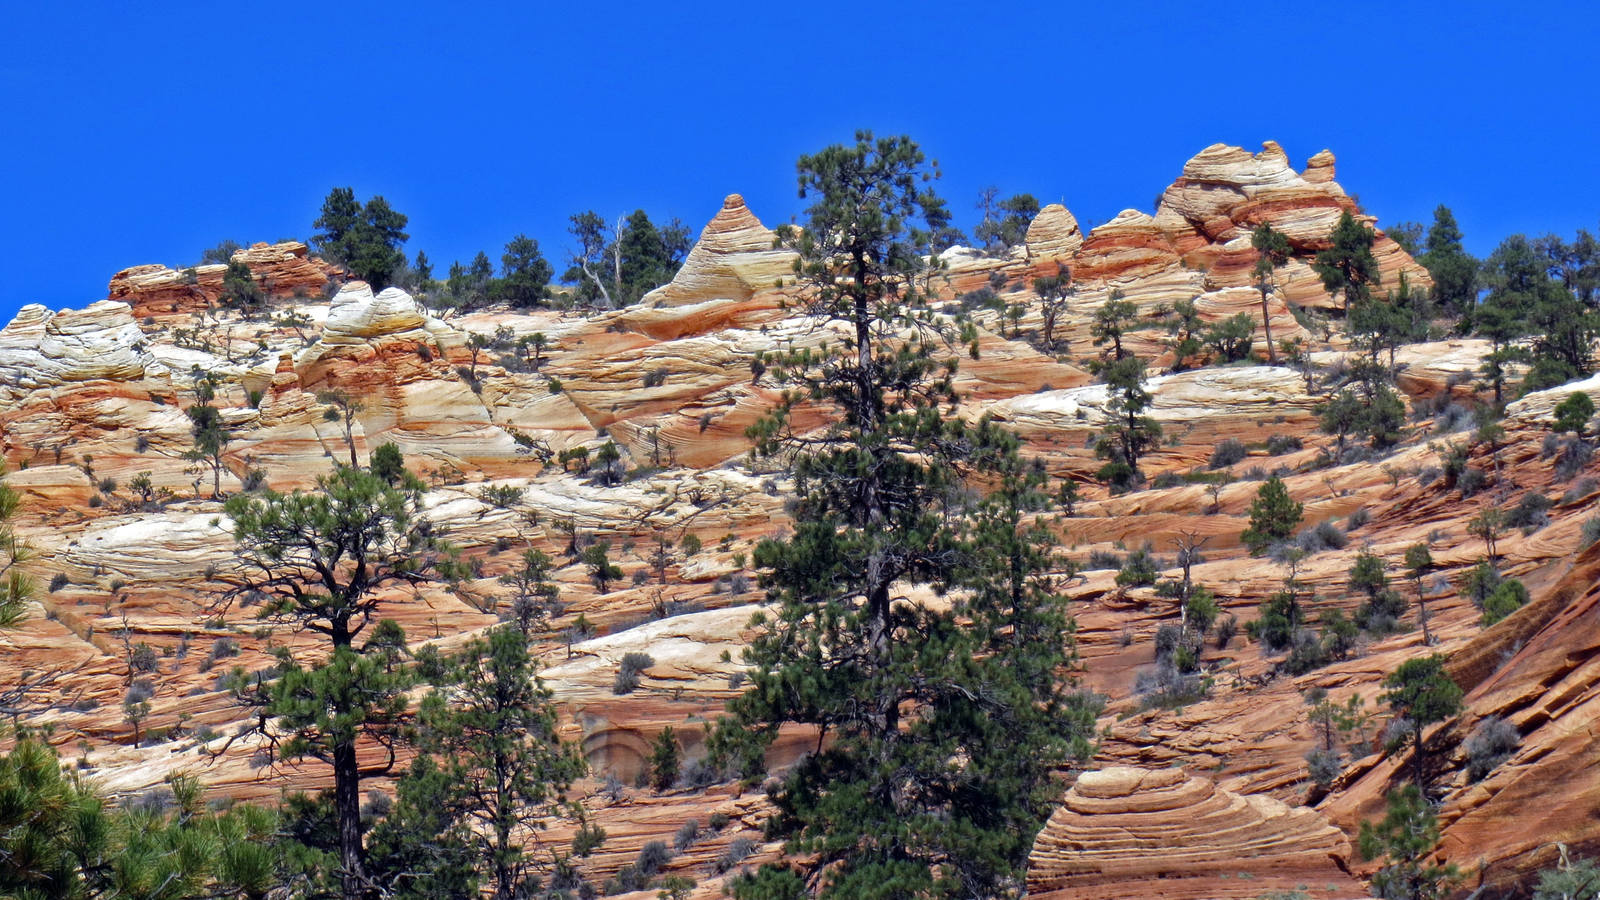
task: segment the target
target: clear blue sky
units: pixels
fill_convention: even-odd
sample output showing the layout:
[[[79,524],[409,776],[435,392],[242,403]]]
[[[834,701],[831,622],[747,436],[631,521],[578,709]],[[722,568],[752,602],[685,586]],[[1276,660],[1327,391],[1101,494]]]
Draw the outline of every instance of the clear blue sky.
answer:
[[[977,190],[988,184],[1064,202],[1086,223],[1104,221],[1126,206],[1147,209],[1189,156],[1217,140],[1251,147],[1276,138],[1297,163],[1326,146],[1339,156],[1339,180],[1384,222],[1427,219],[1440,201],[1456,209],[1472,251],[1483,253],[1508,232],[1571,232],[1600,224],[1599,15],[1589,3],[945,3],[804,2],[424,4],[393,0],[380,4],[12,3],[0,44],[0,159],[7,177],[1,232],[0,323],[26,302],[77,307],[101,298],[114,271],[138,263],[188,264],[224,237],[245,242],[305,236],[329,187],[351,184],[362,197],[379,192],[411,219],[409,252],[424,248],[440,267],[528,232],[560,266],[568,214],[589,207],[611,216],[637,207],[699,227],[736,190],[769,225],[797,213],[793,159],[863,128],[910,134],[943,163],[943,191],[968,229]]]

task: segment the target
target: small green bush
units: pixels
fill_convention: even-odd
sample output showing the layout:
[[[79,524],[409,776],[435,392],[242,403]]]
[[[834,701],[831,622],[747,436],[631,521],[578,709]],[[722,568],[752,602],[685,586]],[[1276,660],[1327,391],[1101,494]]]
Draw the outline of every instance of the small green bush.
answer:
[[[1214,470],[1229,467],[1245,459],[1248,455],[1248,450],[1243,442],[1235,438],[1228,438],[1216,445],[1208,461],[1208,467]]]

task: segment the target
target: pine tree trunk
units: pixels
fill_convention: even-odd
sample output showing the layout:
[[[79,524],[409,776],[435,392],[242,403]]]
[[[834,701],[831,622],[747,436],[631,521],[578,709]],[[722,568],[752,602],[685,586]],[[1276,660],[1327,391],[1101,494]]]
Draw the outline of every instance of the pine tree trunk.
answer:
[[[360,820],[360,778],[354,741],[337,744],[333,749],[335,804],[341,863],[341,892],[344,900],[358,900],[365,894],[362,838]]]
[[[1262,321],[1268,353],[1269,364],[1275,365],[1277,361],[1275,348],[1273,342],[1270,324],[1268,304],[1268,293],[1263,289],[1261,293]]]

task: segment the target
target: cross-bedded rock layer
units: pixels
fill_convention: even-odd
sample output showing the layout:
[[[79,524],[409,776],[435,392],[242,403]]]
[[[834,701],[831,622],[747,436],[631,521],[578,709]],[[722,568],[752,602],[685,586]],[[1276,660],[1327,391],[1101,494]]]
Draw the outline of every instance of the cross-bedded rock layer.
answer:
[[[241,250],[279,315],[248,320],[218,305],[223,267],[129,269],[113,279],[110,298],[77,311],[26,307],[0,334],[0,449],[27,504],[23,532],[38,550],[39,608],[22,629],[0,636],[0,672],[71,670],[38,694],[64,755],[84,754],[88,775],[110,792],[142,791],[175,770],[196,772],[216,795],[259,800],[326,781],[320,767],[269,767],[249,740],[227,740],[241,719],[216,680],[226,667],[266,668],[270,644],[310,649],[304,636],[261,630],[247,612],[218,613],[208,577],[233,562],[227,524],[187,451],[196,372],[211,372],[229,428],[224,492],[260,471],[279,490],[307,486],[334,461],[394,441],[429,484],[427,513],[479,569],[463,591],[394,594],[384,605],[413,641],[452,646],[496,621],[506,592],[497,580],[529,545],[557,556],[565,611],[538,648],[570,737],[581,742],[597,774],[584,788],[611,841],[590,869],[606,875],[687,819],[727,813],[734,824],[672,864],[716,889],[712,861],[736,836],[755,837],[762,798],[728,789],[600,792],[606,774],[629,780],[663,726],[678,730],[689,762],[702,757],[704,725],[739,688],[739,651],[757,593],[743,564],[756,540],[785,532],[785,478],[748,458],[745,433],[783,390],[750,366],[757,352],[817,345],[833,336],[798,305],[791,255],[734,194],[710,222],[677,277],[633,308],[584,316],[553,311],[434,314],[405,293],[352,282],[293,243]],[[1296,310],[1333,306],[1307,262],[1352,204],[1324,151],[1297,173],[1274,143],[1257,153],[1216,145],[1191,160],[1151,214],[1130,210],[1085,234],[1064,206],[1045,207],[1020,245],[997,257],[954,248],[933,285],[952,314],[963,307],[979,327],[979,359],[961,359],[962,417],[991,414],[1023,435],[1054,474],[1079,480],[1085,500],[1056,526],[1072,561],[1148,542],[1167,564],[1178,537],[1207,539],[1196,575],[1242,623],[1282,583],[1282,566],[1246,556],[1237,542],[1261,476],[1280,467],[1309,524],[1366,513],[1344,548],[1317,552],[1302,565],[1313,614],[1357,607],[1344,575],[1360,547],[1396,561],[1410,543],[1429,541],[1444,578],[1424,584],[1435,635],[1471,694],[1462,724],[1439,732],[1446,854],[1504,884],[1549,861],[1551,841],[1593,848],[1600,832],[1586,812],[1600,785],[1586,754],[1592,745],[1594,550],[1573,559],[1596,497],[1593,466],[1564,478],[1542,445],[1553,406],[1572,389],[1600,395],[1600,380],[1533,395],[1511,406],[1503,440],[1471,449],[1470,463],[1493,474],[1490,491],[1466,499],[1424,476],[1465,433],[1435,433],[1427,413],[1465,396],[1486,345],[1462,339],[1402,348],[1397,382],[1419,414],[1401,447],[1383,459],[1317,468],[1315,407],[1325,389],[1287,368],[1250,365],[1177,371],[1160,327],[1133,332],[1126,345],[1151,362],[1152,411],[1169,438],[1145,463],[1162,486],[1112,498],[1092,480],[1106,394],[1089,373],[1091,317],[1115,289],[1134,302],[1149,326],[1175,301],[1193,299],[1206,322],[1261,311],[1248,232],[1263,221],[1289,234],[1296,252],[1267,301],[1274,339],[1302,337],[1325,365],[1347,352],[1336,315],[1331,341],[1302,328]],[[1375,706],[1381,677],[1424,648],[1416,631],[1366,642],[1352,658],[1296,678],[1268,676],[1274,661],[1241,637],[1205,653],[1211,696],[1177,709],[1145,709],[1133,686],[1152,665],[1155,630],[1179,617],[1173,601],[1092,568],[1058,583],[1074,603],[1086,684],[1112,697],[1099,756],[1039,840],[1033,884],[1058,896],[1254,896],[1276,885],[1331,897],[1356,893],[1339,866],[1364,873],[1340,838],[1377,812],[1405,762],[1379,750],[1380,715],[1344,753],[1350,768],[1330,794],[1309,789],[1303,755],[1314,741],[1300,694],[1313,686]],[[1488,631],[1451,583],[1484,552],[1466,523],[1484,504],[1508,504],[1527,490],[1557,498],[1546,526],[1501,538],[1502,569],[1526,581],[1536,602]],[[150,726],[177,736],[135,748],[121,710],[128,647],[145,641],[160,653]],[[1507,764],[1477,785],[1461,776],[1464,731],[1491,713],[1513,720],[1525,742]],[[564,469],[553,454],[617,441],[634,476],[613,487]],[[628,577],[601,594],[567,554],[575,534],[608,541]],[[1032,279],[1065,271],[1075,287],[1049,341]],[[1083,837],[1148,799],[1138,846]],[[1386,237],[1378,240],[1383,287],[1428,276]],[[610,692],[619,659],[631,650],[655,657],[634,694]],[[341,390],[361,403],[348,437],[317,396]],[[1212,450],[1229,437],[1246,445],[1244,461],[1209,472]],[[705,548],[652,566],[657,537],[675,547],[692,534]],[[782,766],[811,743],[798,732],[779,741],[771,762]],[[582,614],[600,634],[568,646],[559,632]],[[1302,439],[1304,449],[1269,455],[1272,437]],[[128,485],[144,471],[156,494],[140,498]],[[522,489],[520,501],[486,493],[489,486]],[[536,334],[545,340],[532,354],[513,339]],[[824,423],[815,408],[796,417],[801,428]],[[997,306],[971,302],[981,287],[995,292]]]

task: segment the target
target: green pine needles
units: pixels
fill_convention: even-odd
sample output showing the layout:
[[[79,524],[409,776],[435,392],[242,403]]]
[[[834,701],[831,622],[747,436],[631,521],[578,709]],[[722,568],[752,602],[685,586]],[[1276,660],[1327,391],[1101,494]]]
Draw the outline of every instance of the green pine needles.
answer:
[[[938,274],[928,252],[948,217],[921,152],[910,139],[860,135],[853,146],[834,146],[798,161],[801,196],[814,199],[805,230],[785,229],[779,239],[800,251],[797,272],[813,317],[844,337],[819,349],[767,354],[772,378],[790,388],[773,414],[749,430],[759,454],[789,459],[798,494],[793,537],[762,542],[754,554],[777,605],[747,652],[752,687],[734,701],[710,740],[714,757],[754,779],[762,773],[764,752],[786,724],[811,730],[815,748],[782,776],[768,828],[795,855],[734,882],[737,898],[793,897],[803,890],[822,897],[992,897],[1020,893],[1027,852],[1055,797],[1051,769],[1087,758],[1098,701],[1069,691],[1074,652],[1071,621],[1049,583],[1051,533],[1035,522],[1047,496],[1044,473],[1020,460],[1017,439],[987,422],[973,429],[944,415],[955,402],[953,345],[961,335],[928,308],[927,283]],[[797,432],[790,412],[801,403],[831,405],[840,414],[821,431]],[[986,499],[973,500],[965,477],[974,471],[999,488]]]

